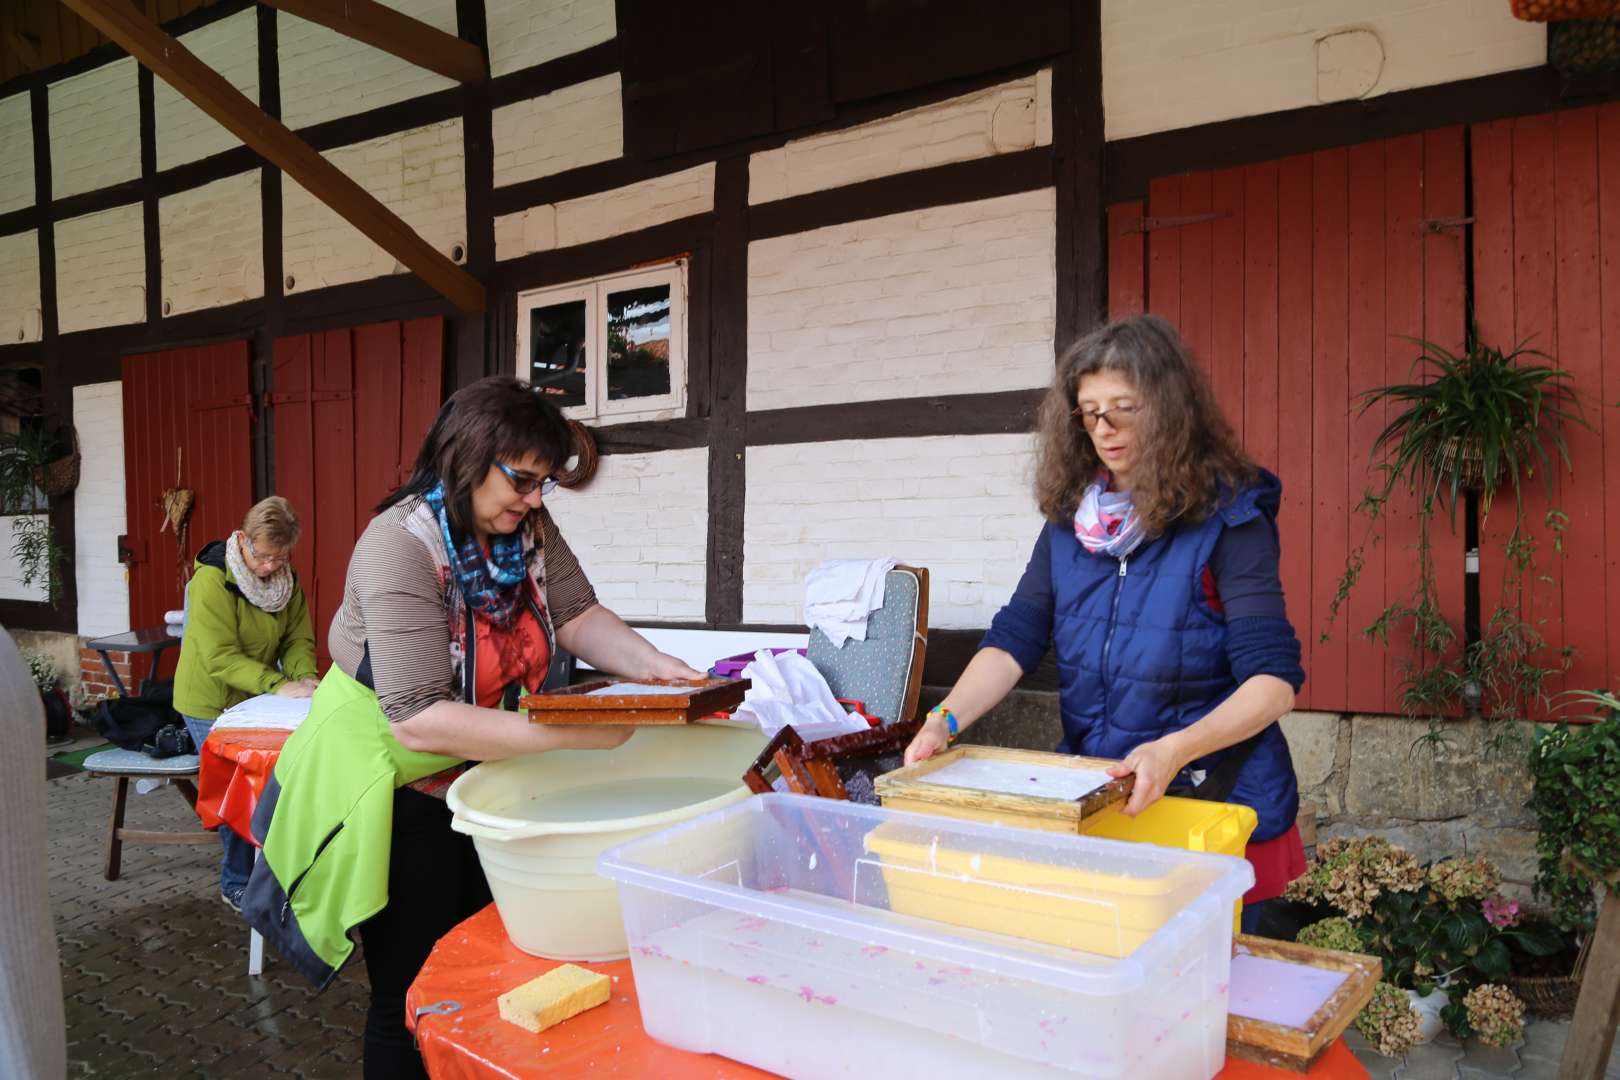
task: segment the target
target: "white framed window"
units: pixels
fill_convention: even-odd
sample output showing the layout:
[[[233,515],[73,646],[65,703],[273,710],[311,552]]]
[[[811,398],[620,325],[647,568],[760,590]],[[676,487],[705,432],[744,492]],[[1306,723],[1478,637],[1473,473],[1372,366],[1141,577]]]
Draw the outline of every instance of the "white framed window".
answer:
[[[684,415],[686,382],[686,340],[687,260],[681,259],[656,267],[520,293],[517,299],[517,375],[546,391],[567,416],[583,420],[666,419]]]

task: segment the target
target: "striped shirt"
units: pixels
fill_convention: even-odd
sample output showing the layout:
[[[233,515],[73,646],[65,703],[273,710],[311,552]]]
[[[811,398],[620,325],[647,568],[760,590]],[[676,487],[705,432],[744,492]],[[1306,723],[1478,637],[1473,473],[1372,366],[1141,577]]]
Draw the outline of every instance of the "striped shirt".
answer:
[[[382,512],[371,521],[356,546],[347,571],[343,603],[331,625],[328,644],[334,662],[349,676],[356,677],[369,644],[372,680],[384,713],[392,723],[406,720],[437,702],[454,698],[446,597],[433,556],[423,542],[404,528],[404,520],[419,503],[413,499]],[[597,603],[593,588],[547,510],[538,510],[539,543],[544,554],[546,598],[553,625],[559,629]]]

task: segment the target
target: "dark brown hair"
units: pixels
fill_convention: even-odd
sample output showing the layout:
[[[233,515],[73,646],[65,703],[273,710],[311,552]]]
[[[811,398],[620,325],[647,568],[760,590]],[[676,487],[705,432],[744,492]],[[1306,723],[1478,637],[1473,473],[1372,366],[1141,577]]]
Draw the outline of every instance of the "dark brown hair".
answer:
[[[1059,358],[1054,380],[1038,411],[1035,496],[1042,515],[1059,526],[1072,520],[1081,496],[1103,465],[1080,419],[1074,416],[1079,382],[1086,375],[1107,371],[1120,373],[1133,383],[1140,408],[1134,439],[1139,464],[1132,470],[1133,500],[1147,536],[1157,536],[1175,521],[1200,522],[1214,510],[1224,491],[1229,498],[1255,478],[1257,468],[1242,452],[1203,372],[1195,366],[1175,328],[1160,316],[1144,314],[1109,323],[1086,335]]]
[[[489,376],[458,391],[446,401],[425,438],[408,481],[377,505],[378,513],[443,483],[445,504],[452,528],[463,533],[473,532],[471,496],[497,461],[508,461],[532,452],[554,472],[562,468],[575,449],[570,427],[557,408],[528,383],[511,376]]]

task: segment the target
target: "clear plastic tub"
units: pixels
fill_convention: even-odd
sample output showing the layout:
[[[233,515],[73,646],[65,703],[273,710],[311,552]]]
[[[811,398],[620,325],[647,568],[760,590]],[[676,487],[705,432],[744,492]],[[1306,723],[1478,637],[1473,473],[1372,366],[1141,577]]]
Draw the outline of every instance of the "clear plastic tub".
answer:
[[[1093,838],[1013,829],[807,797],[763,795],[607,851],[598,868],[617,884],[645,1028],[653,1037],[682,1049],[720,1054],[791,1077],[874,1075],[949,1077],[1056,1076],[1181,1080],[1213,1077],[1223,1065],[1234,901],[1253,883],[1252,868],[1240,859]],[[1038,940],[1064,914],[1087,926],[1085,951]]]

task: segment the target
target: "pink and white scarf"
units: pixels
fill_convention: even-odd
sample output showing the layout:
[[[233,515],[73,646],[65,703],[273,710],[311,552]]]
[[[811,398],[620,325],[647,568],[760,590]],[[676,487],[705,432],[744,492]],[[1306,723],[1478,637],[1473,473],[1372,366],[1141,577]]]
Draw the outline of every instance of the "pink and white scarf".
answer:
[[[1111,492],[1107,491],[1110,475],[1103,470],[1086,489],[1075,513],[1074,525],[1077,538],[1088,553],[1123,559],[1133,552],[1145,538],[1139,518],[1130,492]]]

